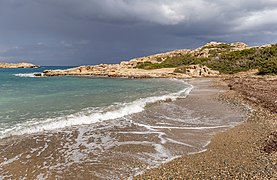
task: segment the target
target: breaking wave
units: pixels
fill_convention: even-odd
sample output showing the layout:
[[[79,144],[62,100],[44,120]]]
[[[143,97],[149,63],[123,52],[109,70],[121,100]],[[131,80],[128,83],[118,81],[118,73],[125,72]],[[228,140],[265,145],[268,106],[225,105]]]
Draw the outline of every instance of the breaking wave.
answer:
[[[138,99],[132,102],[126,103],[121,103],[102,108],[88,109],[81,112],[62,117],[53,118],[38,122],[38,121],[34,120],[19,124],[15,127],[7,129],[1,132],[0,137],[1,138],[7,137],[13,135],[17,135],[37,133],[47,131],[64,128],[72,126],[91,124],[107,120],[110,120],[120,118],[136,113],[142,112],[148,104],[152,104],[160,101],[164,101],[171,100],[173,101],[180,97],[184,97],[188,95],[193,88],[193,85],[186,84],[186,88],[174,93],[170,93],[165,95],[159,96],[155,96],[143,98]],[[26,73],[24,77],[27,77]]]
[[[34,75],[37,73],[17,73],[19,74],[14,74],[15,76],[20,77],[33,77],[31,78],[36,77],[38,77]]]

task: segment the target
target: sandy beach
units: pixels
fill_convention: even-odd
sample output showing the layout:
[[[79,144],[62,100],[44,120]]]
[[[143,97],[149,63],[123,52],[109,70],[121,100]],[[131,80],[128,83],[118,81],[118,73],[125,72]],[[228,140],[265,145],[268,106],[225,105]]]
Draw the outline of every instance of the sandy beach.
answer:
[[[277,0],[258,1],[190,0],[80,0],[0,0],[0,180],[176,180],[219,180],[240,179],[277,180]]]
[[[276,104],[269,103],[266,101],[272,101],[277,95],[273,93],[276,91],[276,80],[270,81],[263,79],[254,80],[250,78],[246,81],[242,78],[228,78],[227,83],[233,82],[237,79],[240,79],[240,83],[237,81],[236,87],[230,86],[238,92],[229,91],[221,96],[221,99],[231,104],[244,103],[249,105],[253,111],[246,120],[245,122],[235,127],[224,132],[219,133],[214,136],[211,143],[208,147],[208,151],[197,154],[184,156],[161,166],[159,168],[153,169],[140,176],[138,176],[134,179],[277,179],[277,173],[276,162],[277,156],[276,132],[277,126],[277,114],[273,112],[276,108]],[[271,92],[271,98],[267,98],[270,94],[264,93],[265,88],[269,92]],[[263,83],[269,85],[261,88]],[[248,95],[252,93],[252,97]],[[254,87],[259,86],[260,88]]]
[[[73,179],[77,177],[81,179],[124,179],[144,172],[148,169],[159,166],[159,168],[151,170],[142,176],[135,177],[141,179],[157,179],[175,177],[201,177],[205,175],[210,178],[213,174],[206,169],[201,169],[203,163],[207,163],[210,170],[216,170],[217,164],[219,169],[222,169],[222,165],[212,161],[219,160],[230,163],[223,153],[220,157],[218,151],[229,152],[221,147],[221,142],[226,143],[223,147],[233,152],[237,152],[237,145],[232,141],[233,137],[227,134],[237,129],[227,130],[242,123],[249,111],[247,107],[236,101],[228,104],[221,94],[227,91],[229,87],[215,84],[213,79],[193,79],[186,81],[195,87],[188,96],[174,101],[168,101],[151,104],[141,113],[111,121],[57,130],[53,131],[8,138],[1,140],[0,163],[0,171],[3,178],[52,179]],[[235,140],[246,137],[240,133],[234,131],[233,136],[238,136]],[[205,155],[214,152],[204,161],[201,155]],[[194,166],[189,164],[198,161],[202,162]],[[196,154],[185,156],[172,161],[171,160],[187,154]],[[237,126],[246,129],[245,124]],[[248,131],[256,131],[253,127]],[[239,166],[241,162],[233,162]],[[220,137],[227,135],[227,139]],[[247,136],[251,133],[245,131]],[[168,164],[160,165],[168,161]],[[248,146],[253,145],[250,141]],[[192,173],[187,174],[186,170]],[[212,143],[207,147],[212,139]],[[254,136],[250,137],[255,140]],[[198,154],[194,153],[205,152]]]

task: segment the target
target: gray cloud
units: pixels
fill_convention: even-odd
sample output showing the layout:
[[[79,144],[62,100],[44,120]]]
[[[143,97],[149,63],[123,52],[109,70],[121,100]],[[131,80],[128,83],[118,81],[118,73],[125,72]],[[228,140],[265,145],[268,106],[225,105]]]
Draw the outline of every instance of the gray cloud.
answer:
[[[211,2],[206,0],[106,0],[35,0],[0,0],[0,58],[11,61],[16,61],[22,59],[28,59],[39,64],[72,65],[106,63],[115,63],[125,59],[175,49],[196,47],[210,41],[244,41],[253,45],[276,42],[277,22],[277,0],[269,0],[265,1],[259,0],[235,0],[231,1],[217,0]]]
[[[239,26],[242,20],[250,21],[248,20],[259,18],[260,21],[267,17],[267,15],[276,14],[277,8],[277,1],[273,0],[264,1],[258,0],[251,0],[253,1],[243,0],[224,1],[220,0],[215,1],[199,0],[188,0],[184,1],[180,0],[131,0],[133,1],[125,0],[85,0],[81,1],[69,0],[51,0],[45,2],[49,5],[58,6],[66,13],[80,18],[103,21],[104,20],[112,22],[113,21],[118,22],[115,20],[130,22],[146,22],[167,25],[175,25],[181,23],[200,22],[214,20],[221,21],[228,20],[233,23],[234,26]]]

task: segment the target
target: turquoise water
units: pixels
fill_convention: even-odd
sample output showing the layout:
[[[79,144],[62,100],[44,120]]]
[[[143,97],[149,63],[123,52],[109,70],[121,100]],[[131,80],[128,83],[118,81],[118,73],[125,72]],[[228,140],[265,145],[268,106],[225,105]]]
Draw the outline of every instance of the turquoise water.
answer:
[[[171,79],[130,79],[75,77],[34,77],[33,73],[42,71],[45,69],[63,69],[69,67],[45,67],[37,69],[0,69],[0,137],[37,132],[70,126],[95,123],[97,122],[120,117],[143,111],[146,105],[161,100],[176,98],[186,92],[188,86],[181,81]]]
[[[169,79],[133,79],[111,78],[73,77],[34,77],[34,72],[40,72],[48,68],[56,69],[57,67],[45,67],[38,69],[0,69],[0,139],[3,147],[0,151],[0,179],[16,178],[17,172],[22,173],[17,179],[57,179],[76,176],[79,172],[100,179],[120,179],[134,176],[148,168],[152,168],[185,154],[205,151],[215,133],[231,127],[243,121],[245,116],[243,108],[239,110],[219,101],[209,99],[220,91],[210,86],[211,82],[207,79],[186,81],[193,85],[187,84],[183,80]],[[19,135],[12,138],[2,139],[12,135]],[[191,95],[187,96],[192,89]],[[68,67],[58,67],[63,69]]]

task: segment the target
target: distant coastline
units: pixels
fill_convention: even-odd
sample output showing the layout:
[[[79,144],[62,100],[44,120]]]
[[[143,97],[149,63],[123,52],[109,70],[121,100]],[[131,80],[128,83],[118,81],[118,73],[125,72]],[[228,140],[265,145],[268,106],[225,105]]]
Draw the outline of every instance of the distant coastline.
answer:
[[[41,66],[30,63],[23,62],[21,63],[0,63],[0,68],[41,68],[39,67]]]

